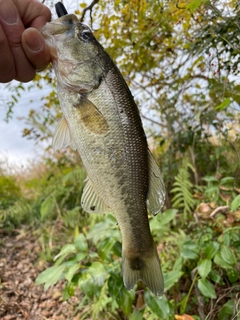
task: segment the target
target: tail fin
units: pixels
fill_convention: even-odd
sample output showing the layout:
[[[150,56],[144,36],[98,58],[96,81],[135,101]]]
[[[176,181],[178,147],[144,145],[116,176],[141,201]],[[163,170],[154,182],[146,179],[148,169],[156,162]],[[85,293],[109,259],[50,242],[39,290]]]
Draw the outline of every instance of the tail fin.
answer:
[[[160,297],[163,295],[164,289],[164,284],[160,261],[158,255],[156,250],[152,256],[148,257],[141,256],[129,259],[122,254],[123,275],[123,279],[125,287],[129,290],[132,289],[138,280],[142,280],[145,285],[156,295]]]

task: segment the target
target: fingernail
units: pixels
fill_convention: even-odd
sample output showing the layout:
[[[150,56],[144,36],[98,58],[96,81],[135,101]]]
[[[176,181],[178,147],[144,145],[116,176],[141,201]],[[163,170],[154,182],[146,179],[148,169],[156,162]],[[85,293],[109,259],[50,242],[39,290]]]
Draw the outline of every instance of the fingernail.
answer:
[[[30,37],[30,33],[26,38],[26,42],[29,47],[31,50],[36,52],[41,50],[43,47],[43,43],[36,34],[34,36],[34,32],[33,35],[32,33]]]
[[[17,9],[13,2],[9,2],[9,0],[0,0],[0,16],[3,21],[8,24],[14,24],[17,22],[18,18],[18,14]]]

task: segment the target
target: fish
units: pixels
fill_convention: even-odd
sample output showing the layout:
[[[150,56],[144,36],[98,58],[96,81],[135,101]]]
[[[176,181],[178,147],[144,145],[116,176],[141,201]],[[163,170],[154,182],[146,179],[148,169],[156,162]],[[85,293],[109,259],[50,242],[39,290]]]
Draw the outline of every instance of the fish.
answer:
[[[86,212],[98,214],[113,213],[119,226],[122,238],[122,272],[124,285],[129,290],[133,289],[136,283],[141,280],[154,295],[161,297],[164,291],[164,283],[159,256],[149,227],[148,210],[154,215],[161,211],[165,200],[165,187],[159,167],[149,150],[139,111],[130,90],[118,68],[109,55],[95,37],[91,29],[85,24],[80,22],[74,14],[67,14],[45,25],[42,33],[51,51],[52,63],[57,79],[57,91],[63,116],[56,128],[53,139],[53,149],[58,150],[69,146],[78,152],[88,175],[81,199],[81,205]]]

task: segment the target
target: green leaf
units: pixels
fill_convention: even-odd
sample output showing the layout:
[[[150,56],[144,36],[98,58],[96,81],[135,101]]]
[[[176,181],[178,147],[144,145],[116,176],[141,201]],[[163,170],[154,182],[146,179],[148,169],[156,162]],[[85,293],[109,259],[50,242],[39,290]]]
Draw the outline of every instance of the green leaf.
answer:
[[[181,252],[181,256],[185,259],[196,259],[198,256],[199,255],[195,252],[187,249],[183,249]]]
[[[219,182],[219,181],[216,177],[212,176],[207,176],[203,178],[204,181],[209,182]]]
[[[180,255],[175,261],[173,268],[173,270],[181,270],[183,265],[183,259]]]
[[[92,299],[94,295],[94,281],[92,277],[89,274],[85,273],[79,278],[78,283],[78,284],[82,292],[86,295]]]
[[[116,295],[116,300],[118,304],[126,315],[129,315],[131,312],[132,308],[133,298],[130,292],[125,289],[125,287],[122,287],[119,291],[117,297]]]
[[[202,259],[204,260],[199,260],[198,265],[198,272],[202,278],[206,278],[211,270],[212,265],[212,261],[207,259]]]
[[[120,275],[115,272],[109,277],[108,282],[108,288],[110,296],[114,297],[116,300],[119,307],[123,310],[126,315],[130,314],[132,310],[132,305],[133,301],[135,298],[135,293],[132,289],[132,291],[127,291],[123,283],[122,276]]]
[[[46,290],[51,286],[55,284],[56,284],[59,279],[63,278],[63,273],[65,268],[66,267],[62,265],[60,266],[53,266],[49,268],[48,268],[39,274],[35,282],[36,285],[39,285],[45,283],[44,288],[44,290]]]
[[[186,9],[190,10],[192,14],[195,10],[197,10],[200,5],[206,1],[203,0],[194,0],[190,2],[186,7]]]
[[[212,284],[206,279],[202,279],[198,280],[198,287],[200,291],[204,296],[209,298],[214,299],[216,298],[216,295],[215,290]]]
[[[115,239],[111,238],[107,237],[109,238],[104,239],[100,244],[98,248],[98,252],[100,257],[101,257],[102,260],[105,260],[108,255],[111,251],[113,246],[115,245],[116,241]]]
[[[122,246],[121,242],[118,241],[117,240],[112,248],[112,250],[113,254],[119,257],[121,257],[122,253]]]
[[[180,278],[183,274],[183,272],[181,271],[180,271],[175,270],[171,271],[165,274],[163,274],[164,280],[164,290],[165,292],[171,288]]]
[[[237,268],[231,268],[233,269],[228,269],[227,271],[227,275],[230,282],[233,283],[237,281],[238,279],[239,281],[239,273]]]
[[[226,97],[223,102],[219,105],[215,107],[215,110],[217,110],[221,111],[225,109],[230,105],[231,101],[230,97]]]
[[[108,237],[113,238],[120,241],[120,233],[118,229],[117,224],[115,219],[112,215],[108,214],[105,219],[105,221],[95,224],[94,226],[89,232],[87,236],[87,239],[91,239],[96,245],[98,245],[100,240],[104,239]]]
[[[188,249],[191,250],[198,250],[198,246],[197,243],[194,242],[190,240],[186,240],[183,244],[183,247]]]
[[[223,241],[226,247],[227,246],[228,247],[229,246],[231,241],[230,237],[228,233],[225,233],[223,236]]]
[[[75,265],[71,266],[65,274],[65,278],[70,282],[72,279],[76,271],[79,270],[79,264],[73,264]]]
[[[129,320],[143,320],[143,316],[144,310],[137,310],[135,309],[131,315],[130,314]]]
[[[52,195],[50,195],[43,201],[41,205],[40,210],[41,219],[44,220],[46,218],[47,218],[52,215],[53,209],[55,205],[55,201],[56,201],[54,196]]]
[[[86,253],[81,252],[77,254],[76,253],[75,260],[79,262],[83,260],[87,257],[87,253]]]
[[[240,207],[240,194],[236,196],[231,203],[230,208],[231,212],[235,211],[236,210]]]
[[[222,277],[218,274],[216,270],[212,270],[209,274],[210,279],[214,281],[216,283],[220,284],[224,284]]]
[[[173,220],[177,212],[177,210],[175,209],[169,209],[164,212],[165,213],[160,214],[156,217],[152,218],[150,221],[150,228],[153,232],[154,230],[156,235],[157,233],[158,232],[162,232],[168,227],[168,223],[172,220]]]
[[[64,245],[59,253],[60,254],[58,254],[54,257],[54,261],[55,261],[61,256],[67,257],[66,256],[71,253],[76,253],[76,249],[75,245],[71,244],[66,244],[68,245]]]
[[[234,265],[232,264],[236,264],[236,260],[234,255],[230,249],[231,248],[229,248],[225,245],[221,247],[220,254],[223,260],[229,264]]]
[[[229,184],[232,185],[235,179],[234,177],[225,177],[221,179],[220,182],[221,185],[228,184],[230,183],[228,182],[232,182]]]
[[[230,300],[226,302],[222,307],[220,311],[218,316],[218,320],[226,320],[230,319],[230,316],[232,316],[234,311],[234,300]],[[235,319],[237,320],[237,318]]]
[[[62,293],[63,301],[65,301],[69,299],[69,298],[75,294],[75,287],[71,284],[73,283],[68,283],[65,287]]]
[[[217,186],[214,186],[207,188],[205,192],[207,194],[213,194],[214,196],[215,193],[219,193],[219,187]]]
[[[74,243],[78,251],[83,252],[87,252],[88,248],[88,246],[85,236],[81,233],[75,238]]]
[[[185,259],[196,259],[198,256],[198,252],[199,248],[197,244],[194,242],[190,240],[188,240],[184,242],[182,248],[180,255]]]
[[[222,259],[221,255],[219,254],[221,253],[217,253],[214,258],[214,263],[218,265],[222,268],[227,269],[232,268],[232,266]]]
[[[94,281],[98,286],[102,286],[104,282],[108,275],[108,274],[103,265],[99,262],[93,262],[89,268],[88,269],[88,273],[93,277]]]
[[[146,290],[144,294],[145,300],[146,303],[151,310],[155,315],[159,316],[161,320],[169,319],[169,313],[170,311],[167,299],[166,298],[164,294],[163,297],[161,299],[154,296],[147,290]]]
[[[205,248],[205,253],[207,257],[208,260],[209,258],[209,260],[213,258],[218,251],[220,246],[218,242],[214,241],[212,242],[210,242]]]
[[[160,214],[159,219],[161,225],[165,225],[169,223],[172,219],[173,220],[176,215],[176,214],[178,210],[176,209],[169,209],[164,212],[165,213]]]

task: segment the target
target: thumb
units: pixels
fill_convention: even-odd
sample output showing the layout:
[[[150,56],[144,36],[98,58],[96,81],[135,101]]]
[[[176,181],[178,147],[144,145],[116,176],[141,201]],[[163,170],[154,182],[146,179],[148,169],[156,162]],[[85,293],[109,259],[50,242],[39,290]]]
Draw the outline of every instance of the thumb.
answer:
[[[40,32],[37,29],[33,28],[28,28],[23,32],[22,37],[22,46],[25,53],[27,57],[33,65],[34,66],[36,70],[42,70],[47,67],[49,63],[51,58],[50,56],[50,52],[49,48]]]

